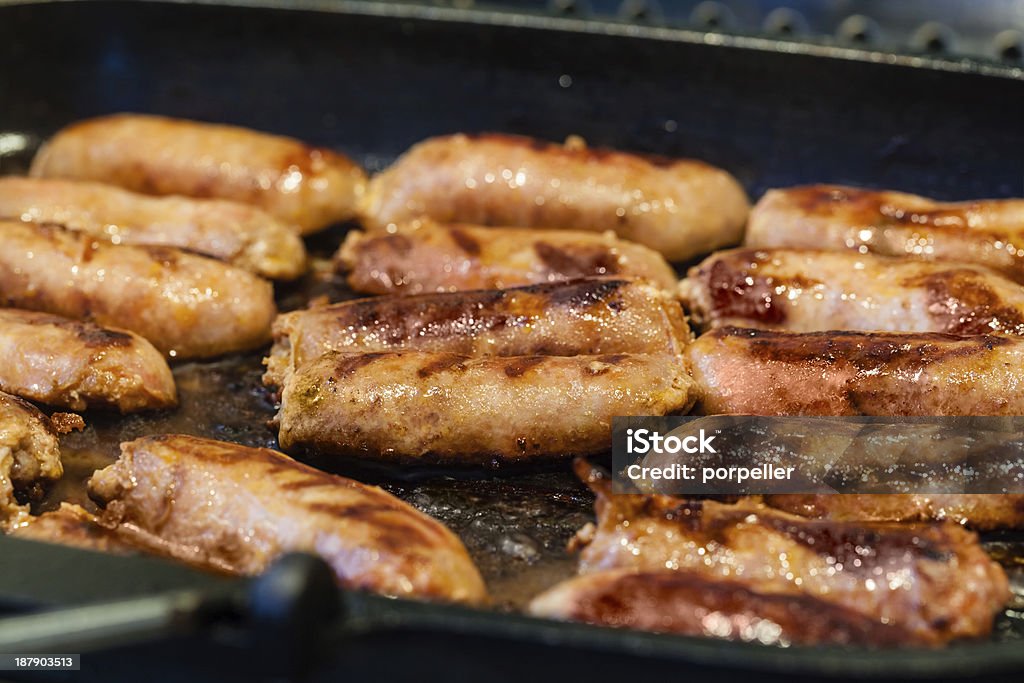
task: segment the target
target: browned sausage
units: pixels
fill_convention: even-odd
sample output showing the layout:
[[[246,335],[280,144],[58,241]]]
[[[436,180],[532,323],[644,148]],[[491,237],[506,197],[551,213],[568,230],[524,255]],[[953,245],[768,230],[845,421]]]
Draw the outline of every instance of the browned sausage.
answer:
[[[1024,282],[1024,200],[986,200],[944,203],[905,193],[867,190],[841,186],[818,185],[768,191],[750,214],[746,245],[754,247],[787,247],[841,250],[852,249],[858,252],[972,263],[989,267],[1018,282]]]
[[[622,569],[647,572],[668,570],[693,573],[713,581],[739,581],[749,589],[765,595],[808,596],[900,628],[889,635],[898,641],[935,645],[990,634],[994,618],[1011,598],[1006,575],[999,565],[987,556],[976,535],[954,524],[891,524],[855,521],[809,520],[743,500],[732,506],[709,500],[689,500],[657,495],[613,495],[610,481],[582,462],[576,469],[596,494],[597,523],[584,528],[575,540],[582,545],[580,572],[586,574]]]
[[[459,539],[445,526],[380,489],[313,469],[274,451],[181,435],[163,435],[142,438],[122,445],[122,455],[116,463],[96,473],[89,482],[90,495],[105,507],[99,517],[104,525],[120,529],[120,535],[135,544],[184,560],[235,574],[258,574],[276,557],[291,550],[317,553],[329,563],[341,584],[391,595],[463,602],[481,602],[487,598],[483,581]]]
[[[797,249],[767,248],[719,251],[694,268],[680,286],[680,294],[695,321],[702,327],[734,326],[767,328],[803,332],[843,329],[888,332],[944,332],[956,334],[1000,333],[1024,336],[1024,287],[980,266],[950,262],[935,262],[855,253]]]
[[[100,183],[13,177],[0,178],[0,216],[40,223],[52,223],[118,244],[140,244],[178,247],[225,261],[272,279],[289,279],[299,276],[304,269],[306,257],[304,245],[292,228],[254,206],[229,201],[194,199],[183,197],[150,197]]]
[[[53,226],[0,221],[0,305],[47,312],[75,319],[91,318],[101,325],[130,330],[142,336],[167,355],[179,358],[208,357],[258,346],[269,339],[271,322],[276,313],[271,285],[247,271],[168,247],[117,246]]]
[[[147,194],[227,199],[255,205],[289,224],[295,225],[304,235],[351,217],[365,184],[365,174],[351,160],[331,150],[311,147],[293,139],[237,127],[138,114],[118,114],[78,122],[60,131],[40,149],[31,167],[31,176],[100,181]]]
[[[934,333],[862,333],[835,331],[803,334],[725,327],[704,334],[685,350],[693,369],[698,410],[703,412],[766,415],[875,415],[879,416],[1024,415],[1024,340],[1003,336],[958,336]]]
[[[747,586],[742,579],[708,578],[692,572],[661,570],[640,571],[619,569],[580,575],[559,583],[530,602],[530,612],[537,616],[658,632],[727,639],[777,646],[826,644],[888,646],[933,644],[932,640],[892,623],[881,623],[877,618],[807,595],[784,595],[760,592]]]
[[[571,231],[532,230],[437,224],[430,221],[419,221],[396,228],[385,235],[350,232],[336,257],[337,266],[349,272],[348,283],[354,290],[373,294],[412,293],[474,289],[494,289],[593,276],[614,276],[646,279],[656,286],[666,289],[676,287],[676,275],[660,255],[642,246],[618,239],[610,233],[599,234]]]
[[[372,228],[382,228],[425,216],[441,222],[594,231],[615,231],[619,236],[655,249],[671,261],[682,261],[740,241],[749,206],[744,190],[730,174],[701,162],[645,156],[601,149],[588,149],[577,138],[563,146],[522,137],[488,134],[439,137],[416,144],[386,171],[373,178],[361,207],[361,220]]]
[[[803,516],[835,520],[899,522],[917,522],[935,520],[949,520],[976,530],[1011,529],[1024,529],[1024,494],[860,494],[827,495],[780,494],[765,496],[765,502],[770,506]]]
[[[282,448],[387,460],[479,464],[557,458],[610,451],[613,416],[660,415],[682,412],[689,408],[691,381],[681,358],[670,354],[625,354],[556,356],[470,357],[456,354],[413,352],[355,353],[330,352],[298,368],[285,380],[278,420]]]
[[[0,390],[48,405],[79,411],[94,407],[114,408],[124,413],[142,410],[172,407],[176,404],[176,391],[173,376],[163,356],[146,340],[131,332],[104,328],[89,322],[76,321],[49,314],[11,309],[0,309]]]
[[[664,292],[644,283],[610,278],[593,278],[561,283],[540,284],[521,288],[368,298],[279,315],[273,326],[275,343],[267,360],[266,383],[281,386],[288,372],[329,351],[386,351],[395,350],[438,351],[481,356],[560,355],[628,353],[680,353],[692,336],[677,302]]]

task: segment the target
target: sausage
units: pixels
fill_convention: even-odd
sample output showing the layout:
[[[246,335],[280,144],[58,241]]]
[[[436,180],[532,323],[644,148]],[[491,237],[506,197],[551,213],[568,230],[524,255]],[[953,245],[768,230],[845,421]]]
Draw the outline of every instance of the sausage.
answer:
[[[678,354],[692,337],[679,304],[662,291],[641,282],[609,278],[593,278],[562,283],[552,283],[502,290],[483,290],[363,299],[279,315],[273,324],[274,345],[267,360],[268,370],[264,378],[267,384],[281,386],[287,373],[328,351],[371,352],[398,350],[446,352],[477,356],[561,355],[664,352]]]
[[[838,331],[809,333],[794,333],[726,327],[703,334],[684,351],[693,369],[698,410],[706,414],[931,416],[956,415],[1024,415],[1024,339],[992,335],[959,336],[935,333],[867,333]]]
[[[902,418],[859,420],[817,419],[776,417],[770,420],[718,415],[695,420],[673,433],[680,438],[700,431],[728,433],[731,445],[730,460],[737,461],[770,453],[773,464],[813,463],[827,472],[827,484],[842,488],[842,494],[774,494],[761,497],[766,505],[802,516],[839,521],[920,522],[949,520],[972,529],[983,530],[1024,528],[1024,494],[962,493],[966,491],[999,491],[1013,486],[1017,480],[1015,463],[1019,463],[1024,446],[1019,417],[950,417],[909,420]],[[680,455],[664,452],[648,452],[639,463],[645,467],[670,467],[680,461]],[[695,454],[685,460],[698,471],[724,463],[719,454]],[[637,481],[637,489],[645,493],[674,493],[672,481]],[[913,490],[916,480],[928,493],[862,493],[873,490]],[[939,490],[961,493],[931,493]]]
[[[143,410],[173,407],[177,403],[174,379],[164,358],[148,341],[131,332],[101,327],[91,322],[76,321],[48,314],[14,309],[0,309],[0,360],[0,390],[55,407],[81,411],[93,407],[113,408],[125,413]]]
[[[412,147],[387,170],[373,178],[360,206],[361,222],[375,230],[425,216],[441,222],[614,232],[621,237],[650,247],[671,261],[683,261],[741,240],[750,204],[740,184],[726,172],[698,161],[645,156],[602,149],[588,149],[576,138],[559,145],[528,138],[494,134],[456,135],[429,139]]]
[[[0,178],[0,215],[38,223],[52,223],[118,244],[136,244],[178,247],[225,261],[271,279],[291,279],[299,276],[304,270],[306,258],[303,242],[291,227],[253,206],[221,200],[208,200],[179,197],[150,197],[99,183],[13,177]]]
[[[927,494],[846,494],[842,495],[786,494],[764,496],[764,502],[772,507],[805,517],[822,518],[838,521],[918,522],[937,520],[947,520],[980,531],[1024,528],[1024,495],[1016,494]]]
[[[655,415],[684,412],[690,405],[690,379],[680,357],[664,354],[625,354],[562,356],[471,357],[449,353],[403,352],[361,353],[330,352],[298,368],[285,381],[279,414],[279,442],[284,449],[394,461],[463,464],[496,464],[610,451],[612,416]]]
[[[271,284],[250,273],[213,260],[165,247],[120,246],[97,241],[85,235],[49,225],[0,221],[0,304],[78,319],[91,318],[101,325],[130,330],[142,336],[168,356],[179,358],[209,357],[259,346],[269,339],[271,323],[276,312]]]
[[[364,192],[365,173],[345,156],[324,148],[310,147],[296,140],[238,127],[138,114],[118,114],[81,121],[62,129],[39,150],[29,172],[34,177],[100,181],[150,195],[181,195],[200,198],[220,198],[254,205],[307,234],[352,217],[358,197]]]
[[[816,185],[768,191],[751,212],[745,245],[758,248],[779,247],[845,250],[935,260],[965,262],[988,267],[1017,282],[1024,283],[1024,200],[984,200],[944,203],[909,194],[830,185]]]
[[[581,575],[563,581],[531,601],[530,612],[536,616],[657,632],[734,640],[786,647],[793,644],[811,645],[830,644],[880,647],[885,646],[934,644],[931,639],[892,623],[882,623],[872,616],[807,595],[785,595],[766,593],[748,587],[742,580],[712,579],[693,572],[659,570],[639,571],[618,569]]]
[[[659,254],[639,245],[618,239],[611,233],[598,234],[572,231],[532,230],[455,225],[444,226],[427,220],[397,227],[387,234],[368,234],[356,231],[350,232],[335,258],[339,270],[349,271],[348,282],[353,290],[372,294],[413,293],[475,289],[496,289],[592,276],[614,276],[646,279],[656,286],[667,289],[675,288],[677,281],[675,273]]]
[[[258,575],[279,555],[295,551],[314,552],[326,560],[342,585],[397,596],[477,603],[487,599],[483,581],[459,539],[442,524],[378,488],[308,467],[278,452],[182,435],[149,436],[122,444],[120,460],[95,474],[89,482],[89,495],[103,507],[99,515],[102,525],[117,529],[132,543],[195,564],[204,565],[231,574]]]
[[[36,496],[47,486],[61,477],[63,473],[57,434],[47,417],[32,405],[16,397],[0,391],[0,528],[9,528],[21,524],[28,515],[28,506],[19,504],[15,492],[24,496]]]
[[[94,515],[80,506],[64,502],[59,508],[36,516],[25,516],[18,525],[8,530],[9,535],[18,538],[120,555],[134,554],[138,550],[121,537],[117,530],[104,527]]]
[[[805,332],[839,329],[892,332],[941,332],[964,335],[997,333],[1024,336],[1024,288],[1000,275],[980,266],[947,262],[935,262],[844,252],[778,248],[733,250],[715,253],[689,272],[688,278],[681,283],[680,294],[696,324],[703,328],[726,326],[753,327]]]
[[[954,639],[985,636],[991,632],[994,619],[1012,597],[1005,572],[984,551],[977,535],[951,523],[917,525],[806,519],[742,500],[731,506],[710,500],[690,500],[658,495],[614,495],[608,477],[598,477],[587,463],[577,463],[577,471],[595,493],[597,521],[575,539],[581,547],[579,571],[582,575],[624,569],[646,572],[668,570],[697,574],[712,581],[736,581],[761,594],[810,597],[874,618],[878,623],[898,625],[913,642],[939,646]]]

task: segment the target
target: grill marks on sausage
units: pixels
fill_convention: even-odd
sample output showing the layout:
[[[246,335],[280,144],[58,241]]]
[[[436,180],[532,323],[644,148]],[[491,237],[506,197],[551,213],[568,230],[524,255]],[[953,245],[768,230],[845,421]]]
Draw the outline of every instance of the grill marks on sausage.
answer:
[[[904,563],[912,556],[936,562],[949,562],[954,558],[957,539],[950,537],[950,530],[944,527],[902,524],[874,524],[870,527],[854,522],[817,519],[795,519],[785,514],[769,510],[697,500],[682,500],[666,496],[633,496],[637,500],[611,502],[619,520],[629,520],[632,526],[641,523],[644,518],[663,519],[677,526],[693,541],[702,544],[730,545],[729,533],[740,525],[758,525],[773,534],[780,535],[830,561],[841,564],[843,570],[870,572],[875,566]],[[605,489],[593,487],[600,500],[610,495]]]
[[[364,329],[372,329],[388,344],[401,348],[407,340],[425,337],[441,338],[465,336],[525,324],[530,317],[524,315],[514,316],[499,311],[502,300],[510,298],[511,293],[505,290],[489,290],[477,292],[469,292],[459,301],[451,301],[451,305],[439,305],[434,295],[420,295],[384,300],[373,299],[355,302],[340,309],[337,318],[338,324],[343,327],[353,326]]]
[[[398,298],[362,300],[339,307],[333,321],[338,327],[371,330],[385,343],[401,349],[408,340],[426,338],[460,338],[508,328],[523,327],[557,309],[599,317],[623,310],[623,303],[616,293],[629,282],[625,280],[582,280],[568,283],[547,283],[504,290],[481,290],[461,293],[440,303],[435,295],[416,295]]]
[[[562,307],[569,309],[580,308],[595,308],[599,306],[605,306],[617,311],[622,309],[622,302],[615,297],[618,292],[629,284],[628,280],[610,279],[584,279],[559,284],[539,285],[533,287],[545,287],[548,295],[553,306]]]
[[[129,334],[121,331],[108,329],[86,321],[71,320],[63,317],[41,312],[32,312],[30,318],[25,320],[27,324],[38,326],[53,326],[67,331],[73,335],[87,347],[97,349],[117,347],[122,348],[131,346],[134,338]]]
[[[903,284],[908,287],[922,287],[926,292],[929,315],[941,323],[949,333],[967,335],[988,334],[996,332],[1024,335],[1024,317],[1016,307],[1006,305],[997,293],[984,283],[976,271],[969,269],[950,269],[945,271],[907,279]]]
[[[174,473],[169,478],[171,484],[164,499],[167,510],[151,517],[157,521],[170,516],[174,502],[173,493],[193,486],[190,476],[194,469],[189,463],[207,462],[219,467],[259,464],[268,479],[276,480],[276,485],[282,492],[301,492],[319,488],[328,492],[342,488],[359,490],[364,498],[361,502],[346,504],[332,501],[327,497],[323,500],[298,498],[298,504],[309,512],[373,525],[378,531],[374,540],[378,547],[389,552],[404,553],[421,546],[426,547],[448,542],[443,527],[429,519],[412,519],[403,504],[380,489],[322,471],[290,459],[272,450],[212,442],[208,440],[167,434],[146,437],[146,441],[163,443],[178,453],[171,467]],[[115,492],[111,499],[101,499],[94,491],[90,494],[101,506],[126,495],[124,490]],[[222,554],[231,555],[233,548],[223,545],[219,549]],[[243,544],[236,550],[240,556],[248,552]],[[140,462],[135,467],[144,469],[151,466]],[[158,525],[147,530],[160,534]]]
[[[711,633],[700,616],[713,612],[735,622],[732,630],[737,636],[753,622],[766,620],[781,627],[778,642],[823,643],[854,643],[880,646],[916,642],[912,633],[897,625],[880,623],[872,617],[805,595],[782,595],[759,593],[738,582],[718,579],[713,580],[685,572],[620,573],[606,584],[602,582],[593,587],[583,587],[567,616],[591,623],[636,627],[692,635],[722,635],[717,632]],[[600,581],[599,575],[589,580]]]
[[[336,357],[336,361],[333,375],[333,379],[338,380],[352,376],[359,370],[379,360],[394,355],[386,353],[374,353],[349,354],[340,354]]]
[[[612,248],[595,245],[575,245],[570,249],[539,241],[533,245],[535,253],[547,269],[553,273],[569,278],[574,278],[598,275],[618,275],[621,269],[618,257]]]
[[[445,372],[464,372],[473,358],[465,355],[440,353],[434,355],[430,362],[417,370],[417,376],[423,380]],[[381,358],[401,356],[400,352],[392,353],[369,353],[339,354],[331,380],[340,380]],[[548,356],[518,356],[490,359],[496,363],[504,363],[503,371],[506,376],[514,379],[522,376],[533,368],[544,363]],[[627,357],[623,354],[603,357],[611,359],[614,364]]]
[[[724,586],[735,580],[753,592],[791,597],[802,594],[882,623],[897,623],[906,633],[893,632],[903,641],[937,645],[956,638],[984,635],[991,629],[992,619],[1010,597],[1004,573],[981,549],[976,535],[955,524],[917,525],[853,521],[808,520],[745,501],[729,505],[709,500],[681,500],[667,496],[612,496],[607,476],[595,475],[595,468],[577,461],[576,471],[596,495],[596,529],[577,535],[577,542],[582,545],[581,568],[596,583],[604,570],[662,572],[667,568]],[[885,579],[894,575],[902,576],[899,587]],[[660,605],[650,612],[662,616],[667,612]]]
[[[148,442],[165,444],[177,452],[181,461],[194,460],[200,462],[204,461],[219,465],[236,465],[243,461],[250,464],[257,461],[262,465],[268,476],[283,476],[279,487],[286,490],[300,490],[318,487],[344,487],[365,489],[367,493],[380,495],[384,504],[387,495],[377,490],[290,459],[273,450],[248,447],[227,443],[215,443],[208,440],[171,434],[161,434],[145,437]],[[397,504],[392,504],[391,509],[397,509]]]
[[[838,213],[857,224],[878,227],[897,227],[962,232],[969,224],[969,213],[978,210],[978,206],[967,202],[933,208],[925,206],[908,206],[899,200],[887,201],[887,193],[848,187],[826,186],[796,187],[785,191],[787,201],[805,213],[813,215],[825,215]]]
[[[442,354],[437,357],[426,365],[418,369],[417,374],[421,379],[426,379],[438,373],[452,371],[462,372],[466,369],[465,362],[469,358],[454,354]]]
[[[471,235],[466,231],[457,227],[449,228],[449,234],[455,244],[467,254],[473,257],[479,256],[482,250],[480,243]]]
[[[833,365],[841,360],[859,371],[884,369],[920,369],[949,360],[987,354],[997,348],[1012,343],[1009,338],[990,335],[964,337],[943,333],[869,333],[846,331],[834,331],[797,334],[731,327],[723,327],[708,333],[721,342],[730,338],[740,339],[748,348],[751,356],[755,361],[800,364]]]
[[[818,281],[799,276],[784,278],[759,276],[756,272],[757,266],[766,261],[764,254],[751,250],[722,256],[713,263],[708,271],[700,271],[696,277],[705,280],[711,299],[713,315],[717,317],[750,319],[766,325],[781,325],[786,322],[787,314],[785,306],[779,304],[786,289],[808,289],[820,284]]]
[[[584,373],[589,376],[594,377],[603,375],[611,371],[612,368],[620,364],[629,357],[624,354],[614,354],[601,356],[597,358],[590,364],[584,368]]]
[[[626,354],[608,354],[597,357],[597,361],[608,365],[620,365],[630,357]]]
[[[949,562],[954,556],[950,541],[942,535],[941,530],[896,524],[884,526],[884,533],[852,524],[822,520],[801,521],[797,522],[768,514],[757,516],[757,523],[825,557],[832,558],[843,565],[844,571],[871,570],[870,565],[886,564],[890,561],[901,561],[909,552],[934,562]],[[870,554],[871,562],[854,562]]]
[[[160,262],[162,266],[169,269],[173,269],[177,267],[180,260],[181,250],[169,247],[161,246],[139,246],[137,247],[146,250],[155,260]]]
[[[90,348],[96,348],[127,347],[132,345],[133,341],[131,335],[123,332],[103,328],[93,324],[78,322],[67,321],[63,324],[74,332],[75,336]]]
[[[543,363],[546,357],[542,356],[522,356],[520,357],[513,357],[504,365],[504,374],[510,378],[517,378],[522,376],[531,369]]]

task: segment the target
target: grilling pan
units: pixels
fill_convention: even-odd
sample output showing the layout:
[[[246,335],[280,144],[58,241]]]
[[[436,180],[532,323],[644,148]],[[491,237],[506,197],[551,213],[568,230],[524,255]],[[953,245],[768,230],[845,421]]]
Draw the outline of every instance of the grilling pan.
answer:
[[[576,133],[596,145],[706,160],[736,174],[754,198],[771,187],[823,181],[895,188],[943,199],[1024,196],[1024,72],[1010,67],[977,62],[894,56],[853,49],[615,23],[400,3],[335,1],[216,3],[122,2],[0,3],[0,173],[22,173],[39,142],[70,121],[117,111],[145,112],[236,124],[296,137],[343,151],[377,171],[419,139],[456,131],[501,131],[557,140]],[[29,680],[251,680],[302,673],[314,679],[433,680],[612,679],[637,674],[704,680],[784,680],[1018,677],[1024,672],[1024,621],[1010,608],[991,641],[932,651],[861,651],[836,648],[777,648],[542,622],[514,614],[530,596],[574,572],[563,543],[591,516],[591,497],[563,466],[536,471],[401,471],[344,461],[312,462],[318,466],[382,486],[445,522],[462,536],[496,598],[496,609],[480,612],[329,591],[330,614],[297,603],[270,617],[260,611],[260,583],[215,578],[152,558],[120,558],[0,538],[0,616],[128,599],[148,599],[150,621],[113,623],[105,645],[84,654],[82,672],[19,674]],[[175,367],[183,407],[171,414],[126,417],[87,415],[88,429],[64,440],[68,474],[42,508],[64,499],[85,502],[83,480],[116,457],[118,443],[147,433],[186,432],[253,445],[276,446],[267,422],[274,408],[260,384],[260,353]],[[339,280],[313,278],[278,289],[281,309],[300,307],[311,297],[352,298]],[[987,539],[1009,564],[1024,562],[1024,548],[1012,535]],[[325,258],[337,246],[347,226],[339,226],[311,240],[311,252]],[[53,643],[78,644],[70,618]],[[305,645],[286,635],[313,631],[319,634]],[[290,585],[311,590],[307,572]],[[1011,579],[1020,588],[1021,572],[1010,567]]]

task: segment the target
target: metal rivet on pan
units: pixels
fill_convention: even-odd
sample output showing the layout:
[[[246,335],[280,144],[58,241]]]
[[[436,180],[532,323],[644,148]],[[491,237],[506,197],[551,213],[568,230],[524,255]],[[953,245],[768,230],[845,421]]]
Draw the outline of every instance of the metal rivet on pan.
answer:
[[[660,6],[656,0],[623,0],[619,7],[618,16],[622,19],[630,21],[652,24],[660,24],[664,23],[664,16],[661,10]]]
[[[707,0],[697,5],[692,11],[690,17],[690,23],[703,28],[712,30],[730,28],[736,26],[736,19],[731,9],[718,2]]]
[[[1024,34],[1016,30],[1006,30],[997,34],[993,41],[994,49],[996,56],[1000,59],[1009,62],[1019,63],[1024,61]]]
[[[864,15],[852,15],[841,22],[838,28],[837,33],[838,37],[843,40],[854,43],[863,44],[872,44],[878,42],[881,32],[879,24],[873,19]]]
[[[808,32],[808,26],[806,21],[801,14],[791,9],[782,7],[771,11],[765,18],[763,25],[764,30],[769,33],[782,36],[794,36],[804,34]]]
[[[911,47],[918,51],[935,54],[954,51],[954,47],[956,40],[956,34],[952,29],[938,22],[927,22],[918,28],[912,35],[910,42]]]
[[[548,11],[563,16],[588,16],[591,12],[589,4],[584,0],[549,0],[548,5]]]

